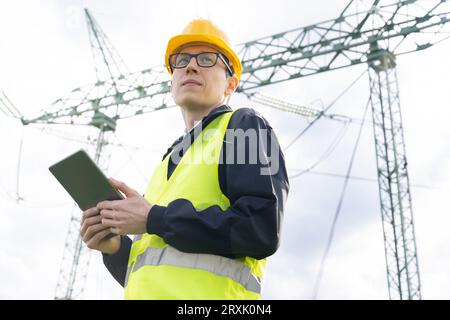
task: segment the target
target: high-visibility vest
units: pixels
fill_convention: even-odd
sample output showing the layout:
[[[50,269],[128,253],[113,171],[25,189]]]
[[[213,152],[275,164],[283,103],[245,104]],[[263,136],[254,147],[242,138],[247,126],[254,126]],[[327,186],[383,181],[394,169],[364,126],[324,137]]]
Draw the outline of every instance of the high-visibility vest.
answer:
[[[125,286],[125,299],[261,299],[261,283],[266,263],[265,259],[258,260],[250,257],[233,259],[211,254],[185,253],[169,245],[160,237],[154,234],[145,233],[136,237],[133,241],[129,258]],[[230,200],[221,192],[218,176],[218,165],[224,137],[232,112],[226,112],[215,119],[200,133],[185,153],[167,181],[167,176],[169,153],[155,169],[144,197],[151,203],[164,206],[177,199],[188,199],[201,216],[201,210],[217,204],[224,212],[230,205]]]

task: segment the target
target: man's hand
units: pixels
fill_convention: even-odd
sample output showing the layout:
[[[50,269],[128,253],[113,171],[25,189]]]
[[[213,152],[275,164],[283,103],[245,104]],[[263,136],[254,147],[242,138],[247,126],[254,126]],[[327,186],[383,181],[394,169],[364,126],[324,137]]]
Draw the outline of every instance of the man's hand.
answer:
[[[148,215],[152,205],[136,191],[128,186],[124,183],[111,178],[110,177],[109,181],[113,187],[114,187],[126,195],[126,199],[122,200],[108,201],[104,201],[97,204],[97,209],[100,213],[102,218],[101,220],[103,227],[109,227],[109,229],[112,233],[120,235],[131,234],[144,234],[147,230],[147,223]]]
[[[82,239],[86,244],[88,248],[97,250],[107,254],[113,254],[117,252],[120,248],[120,236],[118,235],[112,234],[108,227],[101,224],[102,217],[96,207],[93,207],[83,212],[81,223],[80,235],[82,236]]]

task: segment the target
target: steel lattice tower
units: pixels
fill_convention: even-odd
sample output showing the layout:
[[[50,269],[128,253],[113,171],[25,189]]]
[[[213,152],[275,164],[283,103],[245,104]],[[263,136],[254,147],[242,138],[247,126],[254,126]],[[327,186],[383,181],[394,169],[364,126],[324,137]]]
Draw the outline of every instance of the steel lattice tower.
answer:
[[[420,277],[412,209],[412,205],[407,166],[407,162],[402,123],[395,57],[392,53],[382,50],[373,50],[371,54],[371,59],[369,63],[369,70],[371,101],[375,142],[380,203],[383,229],[387,272],[390,299],[421,299]]]
[[[91,252],[82,241],[79,231],[80,230],[81,212],[74,209],[70,222],[64,249],[62,262],[55,293],[55,299],[62,299],[66,300],[77,299],[82,297],[86,280],[88,275]],[[90,42],[93,55],[97,81],[99,83],[109,80],[113,84],[112,88],[117,94],[118,90],[115,79],[127,73],[126,66],[100,27],[86,8],[85,13],[90,38]],[[99,111],[94,101],[92,102],[93,112],[90,125],[98,129],[94,153],[94,160],[103,172],[107,172],[109,162],[110,154],[109,150],[105,150],[114,139],[114,133],[116,129],[116,123],[117,113],[111,117]]]

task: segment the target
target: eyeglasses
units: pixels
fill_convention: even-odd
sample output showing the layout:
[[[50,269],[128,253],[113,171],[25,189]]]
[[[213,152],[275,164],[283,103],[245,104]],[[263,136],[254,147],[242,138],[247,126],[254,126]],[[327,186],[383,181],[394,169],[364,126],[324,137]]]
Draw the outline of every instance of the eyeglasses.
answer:
[[[217,52],[201,52],[197,54],[179,53],[173,54],[169,56],[169,64],[172,70],[177,69],[185,68],[190,62],[193,57],[195,57],[198,66],[206,68],[212,67],[217,64],[218,57],[222,60],[226,67],[231,77],[234,73],[228,62],[228,59],[221,54]]]

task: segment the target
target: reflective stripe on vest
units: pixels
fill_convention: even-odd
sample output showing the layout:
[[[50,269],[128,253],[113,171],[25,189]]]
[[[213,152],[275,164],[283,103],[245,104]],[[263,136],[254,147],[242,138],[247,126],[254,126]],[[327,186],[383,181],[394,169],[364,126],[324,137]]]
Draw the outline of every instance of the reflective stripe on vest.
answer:
[[[180,267],[207,271],[219,276],[230,278],[243,286],[247,290],[260,293],[261,289],[261,279],[251,273],[250,268],[244,264],[235,260],[220,256],[208,254],[195,254],[182,252],[172,247],[168,246],[163,248],[148,247],[145,252],[138,257],[136,262],[128,267],[125,285],[127,285],[128,277],[131,271],[135,272],[146,265],[157,266],[164,265]]]

